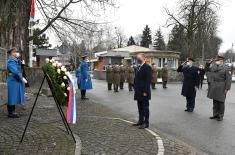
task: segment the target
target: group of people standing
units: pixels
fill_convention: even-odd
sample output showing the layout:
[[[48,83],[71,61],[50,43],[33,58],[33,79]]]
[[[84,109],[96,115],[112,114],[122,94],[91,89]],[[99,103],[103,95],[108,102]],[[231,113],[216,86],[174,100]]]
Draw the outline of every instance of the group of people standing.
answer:
[[[230,89],[231,88],[232,76],[232,72],[231,68],[226,65],[225,62],[225,58],[221,56],[216,56],[215,58],[206,63],[205,69],[204,70],[202,66],[197,67],[193,65],[194,59],[190,58],[187,59],[184,63],[180,65],[177,71],[182,72],[184,77],[183,82],[182,90],[181,94],[185,97],[186,97],[186,112],[193,112],[195,107],[195,101],[197,89],[201,88],[202,86],[205,73],[207,75],[208,87],[208,93],[207,97],[213,100],[213,116],[210,117],[210,119],[215,119],[218,121],[222,121],[224,116],[225,106],[225,101],[227,93]]]
[[[120,87],[121,90],[124,89],[124,83],[127,82],[129,91],[133,91],[134,84],[136,75],[137,75],[138,69],[139,66],[134,63],[132,65],[126,66],[125,66],[121,63],[120,65],[116,63],[115,65],[108,64],[110,65],[106,66],[106,78],[108,89],[110,92],[112,90],[112,86],[113,86],[114,92],[118,92]],[[151,78],[151,85],[152,89],[156,89],[156,85],[158,81],[158,71],[157,66],[153,63],[151,66],[151,73],[152,71]],[[162,69],[162,75],[161,75],[163,87],[165,89],[167,88],[168,74],[168,67],[167,63],[165,63],[163,68]]]

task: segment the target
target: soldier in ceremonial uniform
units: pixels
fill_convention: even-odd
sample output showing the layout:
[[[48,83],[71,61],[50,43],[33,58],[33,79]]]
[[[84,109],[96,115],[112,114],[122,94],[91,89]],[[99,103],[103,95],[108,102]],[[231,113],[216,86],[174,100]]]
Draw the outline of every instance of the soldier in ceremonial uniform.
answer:
[[[23,77],[21,68],[21,64],[19,60],[17,58],[17,50],[16,48],[12,48],[8,50],[9,57],[7,63],[8,78],[7,79],[8,97],[7,110],[8,108],[8,117],[11,118],[18,118],[19,116],[19,115],[15,113],[15,105],[19,104],[23,104],[25,103],[25,99],[24,84],[28,83],[27,82],[27,80]]]
[[[195,107],[195,103],[196,91],[199,87],[199,79],[198,68],[194,66],[193,65],[194,59],[190,58],[188,58],[187,61],[186,61],[178,67],[177,71],[183,73],[184,77],[182,89],[182,93],[181,94],[185,97],[187,102],[186,107],[187,109],[184,111],[189,112],[193,112]]]
[[[116,65],[113,67],[113,78],[114,92],[118,92],[118,88],[120,83],[120,68],[118,64],[114,64]]]
[[[156,85],[158,77],[158,73],[157,68],[154,62],[152,65],[152,77],[151,81],[152,89],[156,89],[155,85]]]
[[[224,61],[224,57],[220,56],[217,56],[216,59],[212,60],[206,64],[206,72],[209,74],[210,78],[210,83],[208,91],[208,98],[212,99],[213,101],[213,116],[209,118],[211,119],[215,119],[218,121],[222,121],[224,116],[225,106],[225,101],[227,93],[230,89],[231,88],[232,74],[231,76],[232,73],[229,67],[225,65]]]
[[[162,84],[164,89],[168,88],[167,87],[168,77],[168,65],[169,64],[165,63],[163,68],[162,69]]]
[[[129,91],[133,91],[134,80],[135,76],[135,70],[133,65],[132,65],[128,67],[127,72],[127,79]]]
[[[111,91],[112,89],[113,74],[113,68],[111,64],[109,64],[106,68],[106,79],[108,86],[108,90]]]
[[[120,89],[124,89],[124,83],[126,79],[125,73],[126,74],[124,65],[121,63],[120,66]]]

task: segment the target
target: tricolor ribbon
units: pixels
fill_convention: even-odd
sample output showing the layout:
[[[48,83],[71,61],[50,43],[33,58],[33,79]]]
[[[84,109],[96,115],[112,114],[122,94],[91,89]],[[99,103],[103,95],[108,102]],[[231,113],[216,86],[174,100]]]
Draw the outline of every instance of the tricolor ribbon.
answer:
[[[75,94],[76,92],[74,83],[72,79],[71,75],[69,75],[68,78],[70,88],[69,92],[68,101],[67,116],[67,122],[70,124],[75,124],[76,122],[76,101]]]

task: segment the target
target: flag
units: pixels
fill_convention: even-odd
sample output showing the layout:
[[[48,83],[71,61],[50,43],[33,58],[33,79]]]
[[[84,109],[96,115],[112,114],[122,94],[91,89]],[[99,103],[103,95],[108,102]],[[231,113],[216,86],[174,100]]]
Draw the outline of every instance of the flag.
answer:
[[[75,94],[76,92],[74,83],[72,79],[71,75],[69,75],[68,78],[70,90],[69,91],[68,101],[67,116],[67,122],[70,124],[75,124],[76,122],[76,98]]]
[[[31,6],[30,17],[30,21],[34,21],[35,13],[35,0],[32,0],[31,2]]]

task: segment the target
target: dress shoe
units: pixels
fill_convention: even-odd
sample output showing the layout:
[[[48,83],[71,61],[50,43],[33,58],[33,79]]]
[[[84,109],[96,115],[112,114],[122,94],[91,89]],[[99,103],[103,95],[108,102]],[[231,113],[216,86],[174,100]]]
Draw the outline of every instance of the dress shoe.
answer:
[[[138,128],[140,129],[144,129],[149,127],[149,125],[143,124]]]
[[[219,121],[223,121],[223,117],[219,117],[215,120]]]
[[[90,99],[86,97],[84,97],[80,99],[84,100],[88,100]]]
[[[141,126],[143,124],[139,123],[135,123],[137,124],[133,124],[132,126]]]
[[[208,118],[212,119],[217,119],[219,117],[217,116],[213,116]]]
[[[8,117],[11,118],[19,118],[19,115],[15,113],[11,114],[9,114]]]

